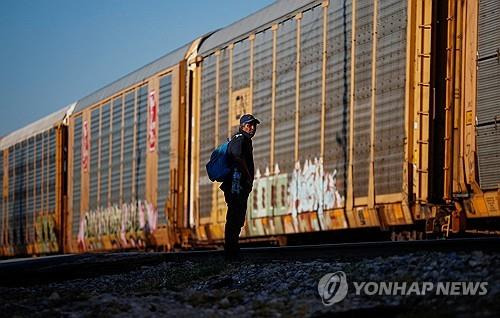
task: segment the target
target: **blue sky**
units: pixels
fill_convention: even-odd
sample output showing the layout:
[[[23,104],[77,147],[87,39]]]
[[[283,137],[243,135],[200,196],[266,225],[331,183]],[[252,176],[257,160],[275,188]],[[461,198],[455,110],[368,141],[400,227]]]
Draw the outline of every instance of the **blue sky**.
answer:
[[[0,0],[0,137],[63,107],[87,95],[126,74],[185,44],[204,33],[225,26],[270,4],[273,0],[96,0]]]

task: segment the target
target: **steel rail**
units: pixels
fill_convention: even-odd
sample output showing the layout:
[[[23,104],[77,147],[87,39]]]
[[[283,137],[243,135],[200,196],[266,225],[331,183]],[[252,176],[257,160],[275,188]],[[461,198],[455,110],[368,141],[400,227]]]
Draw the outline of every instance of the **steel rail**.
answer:
[[[159,252],[84,253],[24,259],[17,259],[0,261],[0,286],[18,286],[65,280],[70,279],[94,277],[109,274],[116,274],[139,269],[143,266],[151,266],[166,262],[186,262],[223,261],[223,250],[207,250],[203,251]],[[486,252],[500,252],[500,238],[476,238],[439,240],[370,242],[273,247],[241,248],[241,262],[295,261],[326,260],[334,262],[338,260],[347,260],[358,261],[364,258],[383,257],[413,253],[444,252],[470,252],[476,250]]]

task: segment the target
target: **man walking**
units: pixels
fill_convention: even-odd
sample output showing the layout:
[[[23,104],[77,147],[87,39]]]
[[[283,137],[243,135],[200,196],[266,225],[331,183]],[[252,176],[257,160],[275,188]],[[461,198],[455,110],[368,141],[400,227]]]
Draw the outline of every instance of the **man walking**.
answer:
[[[221,184],[220,189],[224,191],[224,195],[228,208],[226,217],[225,234],[225,243],[224,247],[226,260],[233,260],[239,258],[239,247],[238,240],[241,229],[244,225],[248,198],[253,186],[254,172],[253,150],[251,138],[255,135],[257,125],[261,122],[250,114],[246,114],[240,117],[239,131],[234,135],[229,143],[228,148],[229,157],[232,163],[232,171],[229,177]]]

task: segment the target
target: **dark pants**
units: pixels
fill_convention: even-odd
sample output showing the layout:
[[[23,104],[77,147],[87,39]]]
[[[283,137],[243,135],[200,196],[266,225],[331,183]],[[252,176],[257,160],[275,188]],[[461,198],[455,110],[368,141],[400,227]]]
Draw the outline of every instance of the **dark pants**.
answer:
[[[226,218],[225,233],[225,243],[224,248],[226,257],[237,256],[239,253],[239,247],[238,240],[241,229],[244,225],[247,206],[247,203],[249,192],[243,190],[238,193],[234,193],[230,190],[224,192],[225,200],[228,207]]]

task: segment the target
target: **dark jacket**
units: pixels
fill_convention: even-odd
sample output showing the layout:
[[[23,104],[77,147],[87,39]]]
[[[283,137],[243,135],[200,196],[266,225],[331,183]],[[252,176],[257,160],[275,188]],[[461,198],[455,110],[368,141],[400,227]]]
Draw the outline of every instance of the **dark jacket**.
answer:
[[[237,169],[241,174],[241,181],[240,183],[244,191],[249,192],[252,190],[254,175],[253,147],[251,138],[249,134],[239,128],[239,132],[234,135],[228,145],[228,150],[232,163],[232,167]],[[223,191],[230,191],[232,179],[232,172],[226,181],[225,180],[220,187]]]

